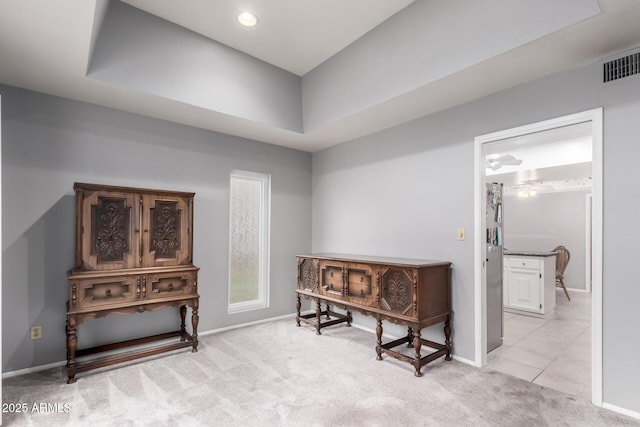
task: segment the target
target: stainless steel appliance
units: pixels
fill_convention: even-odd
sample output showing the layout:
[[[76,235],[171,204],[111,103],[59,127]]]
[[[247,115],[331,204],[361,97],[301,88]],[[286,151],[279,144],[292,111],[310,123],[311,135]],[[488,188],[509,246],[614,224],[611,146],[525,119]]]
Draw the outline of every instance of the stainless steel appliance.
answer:
[[[503,215],[502,195],[504,186],[500,183],[486,183],[486,259],[484,264],[486,284],[487,305],[486,309],[487,317],[487,353],[502,345],[503,341],[503,286],[502,282],[503,270],[503,237],[502,233]]]

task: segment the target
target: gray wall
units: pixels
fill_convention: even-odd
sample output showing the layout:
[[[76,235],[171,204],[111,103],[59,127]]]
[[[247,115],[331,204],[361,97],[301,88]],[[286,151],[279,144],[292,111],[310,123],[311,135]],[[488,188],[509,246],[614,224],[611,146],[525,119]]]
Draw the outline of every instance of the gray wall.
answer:
[[[559,245],[563,245],[570,251],[571,257],[564,275],[566,288],[586,289],[585,257],[586,245],[586,195],[591,192],[582,190],[550,193],[538,193],[534,197],[524,198],[516,196],[507,196],[503,197],[504,213],[504,247],[513,250],[549,251]]]
[[[71,186],[75,180],[196,191],[196,222],[195,261],[203,270],[200,278],[202,297],[201,323],[204,330],[291,312],[295,277],[293,254],[310,250],[309,228],[312,224],[313,250],[446,259],[453,262],[454,353],[466,359],[474,358],[473,207],[473,138],[478,135],[604,106],[604,232],[603,335],[604,402],[640,413],[640,363],[639,311],[640,289],[635,279],[636,250],[633,242],[640,241],[638,183],[628,178],[640,155],[640,78],[631,78],[609,85],[601,85],[599,63],[549,77],[314,154],[312,182],[309,155],[227,136],[1,86],[3,113],[3,359],[5,372],[64,359],[64,305],[66,294],[65,270],[73,264],[73,217]],[[233,168],[270,172],[273,176],[272,257],[272,305],[269,310],[226,316],[227,195],[228,171]],[[88,321],[81,339],[148,332],[173,323],[173,313],[158,312]],[[28,340],[28,328],[39,321],[44,325],[44,339],[34,342]],[[456,227],[467,229],[467,241],[456,241]]]
[[[115,85],[200,107],[209,110],[297,132],[302,131],[302,105],[300,77],[198,34],[119,1],[111,1],[96,41],[88,72],[88,77]]]
[[[302,82],[305,132],[321,129],[323,125],[346,118],[379,103],[432,84],[437,84],[439,80],[458,73],[594,15],[601,13],[597,0],[520,0],[516,3],[502,0],[484,0],[480,2],[472,0],[445,1],[417,0],[306,74]],[[449,96],[438,99],[440,105],[453,99],[473,99],[458,91],[446,91]],[[497,75],[483,75],[483,85],[470,86],[470,90],[489,87]],[[438,90],[429,92],[429,98],[438,97]],[[430,98],[421,101],[429,105]],[[372,122],[369,126],[376,127],[377,123]]]
[[[291,313],[295,307],[295,254],[311,250],[311,154],[283,148],[9,87],[0,86],[2,98],[3,296],[3,372],[65,360],[65,320],[67,293],[66,271],[73,266],[75,208],[72,187],[75,181],[195,192],[194,264],[200,267],[200,332]],[[228,193],[229,173],[233,169],[270,173],[272,178],[271,251],[271,281],[270,308],[227,315],[228,235]],[[175,329],[178,319],[177,309],[166,309],[155,312],[90,320],[79,327],[79,345],[84,346],[116,339],[125,339]],[[34,341],[29,340],[29,327],[36,324],[43,325],[43,339]]]
[[[631,78],[609,85],[600,84],[600,63],[555,75],[521,86],[314,154],[313,159],[313,250],[447,259],[453,262],[453,343],[455,355],[474,360],[474,310],[473,191],[474,181],[473,140],[475,136],[604,106],[604,210],[603,335],[604,402],[640,413],[640,365],[636,357],[640,352],[640,337],[635,328],[640,324],[640,287],[635,279],[636,250],[634,242],[640,241],[637,213],[640,209],[639,184],[628,177],[640,156],[640,97],[640,78]],[[467,241],[456,241],[456,227],[466,227]],[[441,334],[439,327],[430,334]]]

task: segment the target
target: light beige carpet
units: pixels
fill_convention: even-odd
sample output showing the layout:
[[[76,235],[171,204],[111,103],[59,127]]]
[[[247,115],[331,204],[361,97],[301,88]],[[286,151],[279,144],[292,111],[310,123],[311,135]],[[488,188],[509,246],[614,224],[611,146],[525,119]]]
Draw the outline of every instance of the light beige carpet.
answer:
[[[638,421],[595,407],[586,401],[487,369],[478,369],[456,361],[447,362],[442,359],[423,367],[423,378],[414,377],[412,365],[384,356],[384,361],[376,361],[374,335],[356,328],[339,325],[323,329],[321,337],[309,326],[295,327],[295,319],[291,318],[202,337],[198,353],[182,352],[128,365],[79,374],[76,384],[67,385],[65,371],[61,368],[5,379],[3,385],[3,402],[25,402],[30,409],[25,413],[3,413],[3,425],[12,426],[595,426],[640,425]],[[57,404],[60,412],[32,412],[33,403]]]

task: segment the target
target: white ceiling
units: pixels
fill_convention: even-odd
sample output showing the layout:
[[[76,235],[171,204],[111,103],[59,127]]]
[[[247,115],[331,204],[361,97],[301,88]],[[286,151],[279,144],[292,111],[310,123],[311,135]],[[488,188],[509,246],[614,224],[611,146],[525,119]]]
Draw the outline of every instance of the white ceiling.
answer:
[[[126,3],[165,19],[269,63],[301,76],[320,64],[415,0],[294,0],[242,1],[218,0],[121,0]],[[235,18],[242,11],[252,12],[259,18],[258,26],[245,28],[238,25]]]
[[[505,165],[495,170],[487,169],[486,174],[488,176],[512,173],[518,173],[521,178],[526,175],[521,172],[527,171],[527,175],[535,175],[535,170],[565,165],[592,162],[592,127],[590,122],[573,125],[506,139],[488,144],[486,150],[487,155],[497,156],[510,154],[523,161],[518,165]]]
[[[108,5],[107,0],[0,0],[0,83],[168,120],[234,135],[312,152],[432,113],[528,81],[585,64],[640,45],[640,0],[598,0],[601,13],[490,59],[484,60],[476,66],[441,78],[435,84],[417,87],[407,92],[390,93],[345,120],[328,121],[312,131],[293,132],[202,109],[121,87],[109,86],[87,77],[87,70],[101,20]],[[302,76],[360,38],[366,38],[368,31],[399,11],[427,1],[432,8],[439,0],[268,0],[125,0],[131,5],[140,8],[274,65]],[[259,25],[251,29],[239,28],[235,23],[236,11],[245,7],[254,10],[259,16]],[[453,14],[437,17],[451,23],[451,31],[465,24]],[[501,81],[488,84],[486,78],[478,79],[478,71],[484,76],[500,73]],[[416,21],[427,26],[429,16]],[[529,63],[536,57],[535,67],[521,66]],[[479,47],[489,41],[478,39]],[[439,37],[446,38],[451,34],[443,33]]]
[[[491,143],[486,145],[486,156],[505,155],[510,154],[522,161],[520,165],[504,165],[496,170],[486,169],[487,181],[504,183],[504,195],[515,195],[523,188],[532,188],[539,192],[549,192],[591,189],[592,161],[592,125],[589,121],[573,125],[520,136]]]

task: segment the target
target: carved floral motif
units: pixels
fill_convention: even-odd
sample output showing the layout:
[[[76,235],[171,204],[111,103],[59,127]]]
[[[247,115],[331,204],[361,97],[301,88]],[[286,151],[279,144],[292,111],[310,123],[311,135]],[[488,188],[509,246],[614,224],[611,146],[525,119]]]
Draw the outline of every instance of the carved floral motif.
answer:
[[[396,272],[392,276],[388,282],[388,291],[387,296],[391,306],[395,308],[401,308],[405,307],[408,302],[408,294],[407,289],[408,283],[404,281],[400,273]]]
[[[389,270],[383,277],[383,298],[389,309],[402,312],[409,307],[412,293],[411,292],[411,281],[407,275],[403,272],[398,270]]]
[[[102,199],[103,206],[94,206],[95,224],[95,249],[99,262],[103,262],[120,261],[124,259],[124,255],[129,249],[128,237],[129,225],[129,213],[124,200],[108,200]]]
[[[180,211],[177,207],[177,203],[173,202],[158,202],[156,208],[152,209],[153,226],[151,247],[156,253],[156,257],[167,258],[172,258],[176,256],[176,251],[180,250]]]
[[[301,274],[301,280],[303,284],[303,288],[308,289],[315,291],[317,286],[317,273],[316,269],[311,260],[307,259],[302,263]]]

